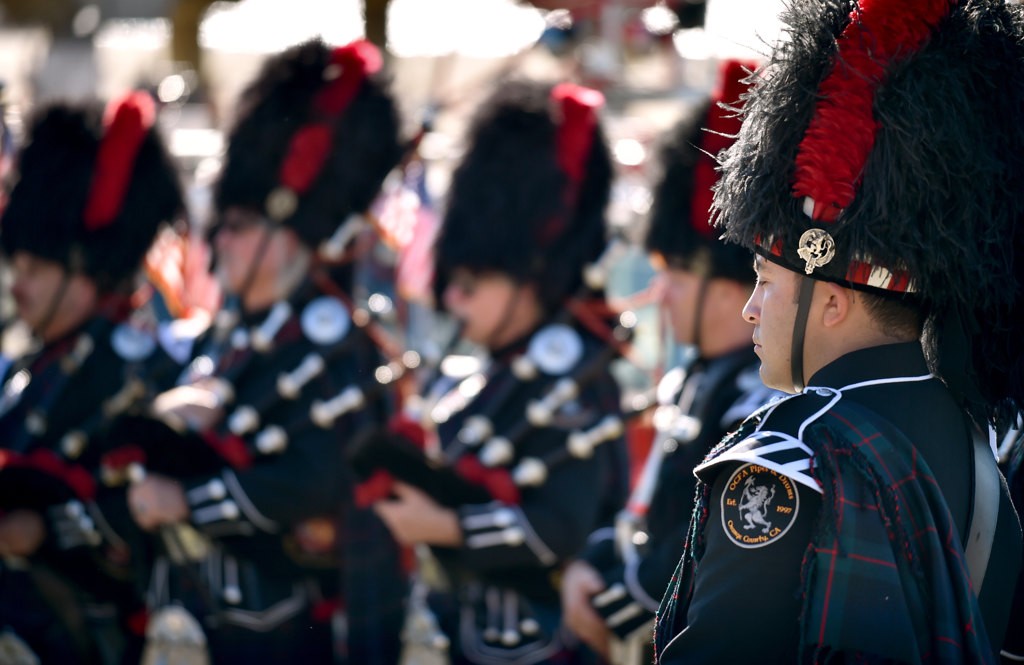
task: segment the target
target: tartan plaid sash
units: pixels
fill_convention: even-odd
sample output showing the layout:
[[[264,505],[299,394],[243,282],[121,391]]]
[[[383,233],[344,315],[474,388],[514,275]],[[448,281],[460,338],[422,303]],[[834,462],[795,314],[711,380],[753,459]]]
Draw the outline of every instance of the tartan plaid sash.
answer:
[[[899,431],[845,399],[807,429],[806,439],[816,450],[816,475],[824,490],[823,507],[815,538],[804,557],[804,609],[801,623],[803,642],[801,652],[812,662],[823,662],[837,652],[860,655],[866,662],[893,661],[911,663],[995,663],[976,597],[971,588],[960,537],[941,490],[923,458]]]
[[[930,663],[995,663],[977,600],[971,588],[961,540],[945,500],[930,469],[904,435],[876,415],[847,400],[841,400],[806,429],[803,441],[816,452],[814,473],[824,492],[814,539],[805,552],[802,571],[801,662]],[[692,589],[693,568],[703,552],[703,528],[708,512],[710,484],[698,484],[698,501],[684,553],[659,612],[654,641],[659,654],[682,627],[676,617],[684,617]],[[744,438],[757,426],[749,418],[742,428],[708,456],[716,457]]]

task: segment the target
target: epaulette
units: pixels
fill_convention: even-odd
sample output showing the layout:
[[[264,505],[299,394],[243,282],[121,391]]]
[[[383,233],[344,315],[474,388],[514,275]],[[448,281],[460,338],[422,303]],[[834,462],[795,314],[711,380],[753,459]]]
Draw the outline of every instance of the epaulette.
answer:
[[[707,469],[724,463],[735,462],[759,465],[772,470],[819,493],[821,488],[810,472],[813,465],[814,451],[800,440],[800,435],[804,428],[821,416],[832,403],[829,398],[811,391],[776,400],[755,411],[745,422],[759,421],[755,428],[719,454],[705,461],[693,470],[700,477]],[[795,434],[773,428],[773,424],[780,421],[797,424]]]

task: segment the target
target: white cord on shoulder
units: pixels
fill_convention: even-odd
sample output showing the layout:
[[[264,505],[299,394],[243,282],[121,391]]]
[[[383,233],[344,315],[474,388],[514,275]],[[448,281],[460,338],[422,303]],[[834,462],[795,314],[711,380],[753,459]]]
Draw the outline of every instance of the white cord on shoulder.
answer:
[[[933,374],[929,374],[909,377],[893,377],[882,379],[869,380],[847,385],[839,388],[808,386],[801,393],[806,394],[812,392],[820,396],[831,395],[830,401],[802,423],[798,431],[797,438],[802,441],[805,429],[842,399],[844,391],[878,385],[924,381],[936,378]]]
[[[878,379],[865,381],[852,384],[843,387],[839,389],[841,391],[854,389],[869,386],[895,383],[916,382],[930,380],[936,378],[934,374],[928,374],[910,377],[892,377],[884,379]]]

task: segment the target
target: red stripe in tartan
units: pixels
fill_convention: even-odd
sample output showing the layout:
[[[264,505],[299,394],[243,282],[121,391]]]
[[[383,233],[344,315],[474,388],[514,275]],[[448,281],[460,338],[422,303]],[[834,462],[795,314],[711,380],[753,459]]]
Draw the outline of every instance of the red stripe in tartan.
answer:
[[[896,568],[895,564],[882,560],[852,553],[846,553],[847,558],[868,562],[890,568]],[[815,548],[816,553],[830,554],[834,557],[838,556],[838,552],[837,548]]]
[[[835,565],[838,547],[838,541],[833,539],[833,547],[831,550],[831,558],[829,566],[829,574],[826,586],[826,591],[825,595],[818,640],[819,644],[825,641],[825,629],[828,622],[828,611],[831,606],[831,594],[835,571]]]
[[[913,483],[919,480],[916,473],[911,473],[911,475],[897,481],[894,481],[892,485],[895,488],[900,487],[908,483]]]
[[[842,486],[842,480],[841,476],[837,474],[834,480],[837,485],[835,495],[842,499],[845,495]],[[841,531],[843,523],[843,518],[846,511],[839,510],[837,513],[836,528],[837,532]],[[827,437],[829,447],[834,447],[835,443],[830,435],[826,434],[826,439]]]
[[[890,568],[897,568],[894,563],[871,557],[849,553],[847,558],[859,560]]]
[[[912,469],[909,477],[897,480],[883,458],[870,442],[879,437],[879,432],[867,437],[851,422],[837,413],[829,412],[830,416],[844,424],[860,438],[860,442],[853,445],[857,447],[865,447],[870,450],[872,455],[878,462],[891,482],[889,484],[899,495],[898,505],[907,505],[906,497],[898,490],[903,484],[917,478],[918,458],[916,447],[912,449]],[[911,525],[911,530],[916,533],[919,529],[914,516],[911,512],[909,518]],[[840,493],[841,497],[846,493]]]
[[[966,561],[960,550],[958,535],[953,532],[953,528],[951,523],[950,529],[947,533],[944,542],[944,548],[952,554],[960,573],[967,581],[973,593],[973,583],[971,580],[970,573],[967,567]],[[973,630],[973,627],[969,625],[968,628]]]
[[[871,510],[878,511],[879,507],[876,505],[866,505],[862,503],[850,500],[844,497],[840,497],[839,502],[845,505],[853,507],[860,510]]]

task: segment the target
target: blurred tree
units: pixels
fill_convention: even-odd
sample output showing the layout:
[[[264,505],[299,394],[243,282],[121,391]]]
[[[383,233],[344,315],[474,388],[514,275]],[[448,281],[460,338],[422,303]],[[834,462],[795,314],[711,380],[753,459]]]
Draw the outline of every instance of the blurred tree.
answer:
[[[171,13],[172,27],[172,42],[171,47],[173,60],[196,72],[200,72],[200,50],[198,42],[199,26],[206,11],[215,0],[177,0]]]
[[[365,28],[366,38],[378,47],[387,58],[386,41],[386,28],[388,7],[390,0],[364,0],[364,8]]]

